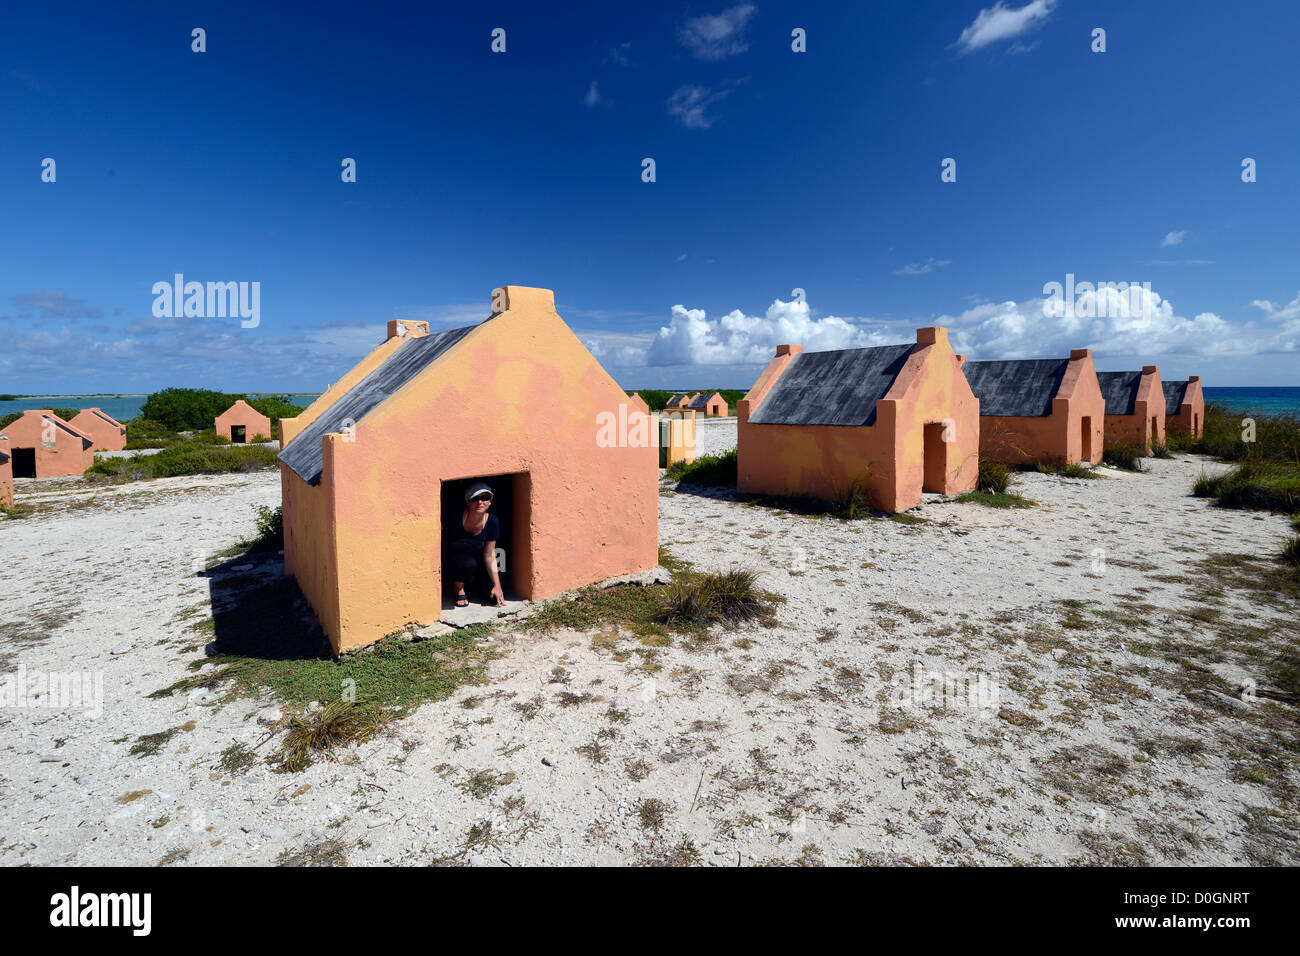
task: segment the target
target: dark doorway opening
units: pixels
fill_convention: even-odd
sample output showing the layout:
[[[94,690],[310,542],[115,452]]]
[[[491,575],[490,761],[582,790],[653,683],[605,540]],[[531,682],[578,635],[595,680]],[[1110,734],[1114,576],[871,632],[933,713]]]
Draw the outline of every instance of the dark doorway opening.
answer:
[[[1083,416],[1081,422],[1081,461],[1087,463],[1092,462],[1092,439],[1093,435],[1092,424],[1092,420],[1090,416]]]
[[[496,546],[496,561],[504,595],[507,600],[528,596],[532,569],[532,557],[528,539],[529,525],[530,478],[527,472],[474,476],[467,478],[443,481],[441,485],[441,518],[443,531],[442,554],[442,585],[444,610],[454,607],[455,588],[451,572],[447,545],[453,532],[462,525],[465,508],[464,492],[469,486],[479,481],[487,482],[493,492],[493,502],[489,513],[497,517],[500,527],[500,536]],[[486,601],[491,584],[485,568],[479,568],[480,593],[469,590],[471,604]]]
[[[231,443],[246,443],[246,426],[240,425],[231,425]]]
[[[15,448],[11,450],[13,478],[36,478],[35,448]]]
[[[943,440],[945,427],[943,423],[932,423],[924,425],[924,446],[923,491],[945,493],[947,481],[947,443]]]

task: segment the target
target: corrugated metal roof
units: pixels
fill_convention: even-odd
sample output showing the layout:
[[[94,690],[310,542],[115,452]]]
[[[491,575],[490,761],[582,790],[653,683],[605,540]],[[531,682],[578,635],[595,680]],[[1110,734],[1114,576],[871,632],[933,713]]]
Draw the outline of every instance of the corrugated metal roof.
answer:
[[[1051,414],[1053,401],[1068,368],[1069,359],[1039,359],[1035,360],[1005,360],[968,362],[961,368],[973,392],[980,402],[980,416],[1046,417]]]
[[[1142,375],[1141,371],[1129,371],[1127,372],[1097,372],[1098,380],[1106,403],[1105,414],[1112,415],[1133,415],[1135,408],[1135,402]]]
[[[322,439],[327,434],[341,431],[348,420],[355,426],[371,411],[432,363],[476,326],[468,326],[417,338],[409,338],[389,357],[336,401],[291,441],[277,457],[302,479],[313,485],[319,483],[323,465]]]
[[[875,402],[885,395],[903,367],[914,346],[906,344],[868,348],[802,353],[794,357],[748,421],[757,424],[863,426],[875,424]]]
[[[1166,402],[1166,413],[1176,415],[1183,401],[1189,383],[1188,379],[1181,381],[1166,381],[1162,382],[1163,389]]]

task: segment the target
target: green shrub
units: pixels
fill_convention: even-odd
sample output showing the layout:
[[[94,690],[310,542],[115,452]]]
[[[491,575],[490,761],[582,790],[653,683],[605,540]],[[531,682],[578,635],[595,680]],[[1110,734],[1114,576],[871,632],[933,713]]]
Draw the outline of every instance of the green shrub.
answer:
[[[1300,567],[1300,534],[1295,534],[1287,541],[1282,550],[1282,556],[1288,563],[1294,566]]]
[[[168,388],[148,395],[141,409],[140,416],[158,423],[173,431],[211,429],[215,419],[236,401],[245,396],[203,389],[181,388]]]
[[[955,501],[961,503],[974,503],[996,508],[1029,508],[1037,506],[1037,502],[1017,494],[1008,494],[978,490],[961,494],[956,497]]]
[[[1175,456],[1170,450],[1167,444],[1153,444],[1152,449],[1152,457],[1159,459],[1171,459]]]
[[[1220,506],[1231,508],[1279,511],[1290,513],[1300,507],[1300,465],[1259,460],[1247,460],[1220,476],[1212,477],[1202,473],[1193,485],[1193,495],[1200,497],[1217,498]]]
[[[1258,414],[1250,412],[1231,412],[1219,404],[1213,402],[1206,405],[1202,438],[1196,439],[1176,434],[1170,436],[1170,446],[1179,450],[1208,455],[1226,461],[1262,460],[1284,462],[1300,462],[1300,416],[1293,414]],[[1242,420],[1250,417],[1255,423],[1255,441],[1243,442]]]
[[[732,449],[724,453],[699,456],[692,462],[679,461],[667,470],[667,476],[682,483],[691,483],[704,486],[721,486],[734,488],[737,483],[737,449]]]
[[[1145,450],[1134,443],[1119,441],[1107,441],[1104,446],[1103,453],[1103,463],[1115,468],[1137,472],[1145,471],[1142,460]]]
[[[734,624],[771,616],[771,596],[756,588],[756,572],[734,568],[728,571],[694,576],[674,582],[667,593],[664,620],[669,623],[685,623],[703,625],[719,622]]]
[[[874,510],[873,499],[864,481],[855,481],[846,489],[836,494],[831,504],[831,513],[844,520],[855,520],[871,514]]]
[[[284,545],[282,505],[272,509],[267,506],[259,505],[254,507],[256,515],[256,523],[257,537],[251,544],[250,549],[258,551],[278,551],[283,549]]]
[[[86,477],[98,477],[127,481],[187,475],[258,471],[276,467],[279,461],[276,449],[257,446],[238,446],[222,448],[203,442],[186,441],[172,445],[153,455],[102,459],[86,470]]]
[[[1001,494],[1005,493],[1010,483],[1011,473],[1010,467],[1004,463],[981,458],[978,468],[977,490],[990,493]]]

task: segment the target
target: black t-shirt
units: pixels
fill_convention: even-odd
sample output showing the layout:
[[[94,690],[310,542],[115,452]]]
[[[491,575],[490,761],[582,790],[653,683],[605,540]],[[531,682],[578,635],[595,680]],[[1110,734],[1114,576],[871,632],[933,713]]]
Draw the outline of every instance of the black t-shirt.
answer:
[[[481,554],[488,541],[499,541],[499,522],[497,516],[489,513],[483,527],[478,534],[472,534],[464,528],[463,517],[457,521],[452,530],[449,546],[454,551],[469,553]]]

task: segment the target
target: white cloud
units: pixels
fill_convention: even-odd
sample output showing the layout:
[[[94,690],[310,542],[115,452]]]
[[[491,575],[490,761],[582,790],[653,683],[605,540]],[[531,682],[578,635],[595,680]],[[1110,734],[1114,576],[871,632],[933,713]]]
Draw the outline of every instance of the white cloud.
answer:
[[[728,91],[713,91],[706,87],[686,85],[677,89],[667,101],[668,112],[688,128],[701,129],[710,127],[716,118],[705,114],[707,110],[718,103],[728,95]]]
[[[1140,288],[1132,297],[1113,288],[1077,294],[1074,313],[1060,318],[1044,315],[1044,298],[980,304],[955,316],[944,315],[930,321],[949,328],[954,347],[976,359],[1033,358],[1067,354],[1069,348],[1091,347],[1097,355],[1148,356],[1157,363],[1169,355],[1240,356],[1297,349],[1300,336],[1300,322],[1279,329],[1258,327],[1252,323],[1229,323],[1214,313],[1203,312],[1190,317],[1177,314],[1171,303],[1152,290]],[[1294,304],[1300,316],[1300,299]]]
[[[592,107],[603,101],[598,89],[597,81],[593,80],[590,85],[584,99],[585,106]]]
[[[1018,36],[1040,26],[1054,10],[1056,0],[1035,0],[1017,9],[1008,8],[999,0],[993,7],[981,10],[973,22],[963,30],[957,41],[963,52],[969,53],[994,43]]]
[[[776,344],[801,343],[807,351],[829,350],[887,344],[895,340],[895,334],[866,329],[846,319],[834,316],[814,318],[807,303],[798,301],[788,302],[776,299],[763,316],[752,316],[735,309],[715,320],[710,320],[703,309],[688,309],[680,304],[672,307],[669,325],[659,329],[638,363],[621,363],[666,366],[765,364],[774,356]]]
[[[1172,231],[1167,233],[1161,243],[1162,247],[1176,246],[1182,243],[1187,235],[1187,231]]]
[[[636,64],[631,60],[629,51],[631,47],[630,40],[615,46],[608,48],[603,61],[622,67],[634,67]]]
[[[900,269],[894,271],[895,275],[903,276],[920,275],[930,273],[936,269],[944,267],[951,264],[951,260],[940,260],[932,257],[923,263],[911,263],[904,266]]]
[[[707,15],[687,20],[680,33],[681,42],[699,59],[713,61],[744,52],[749,48],[744,36],[745,27],[757,9],[753,4],[740,4],[715,15]]]

